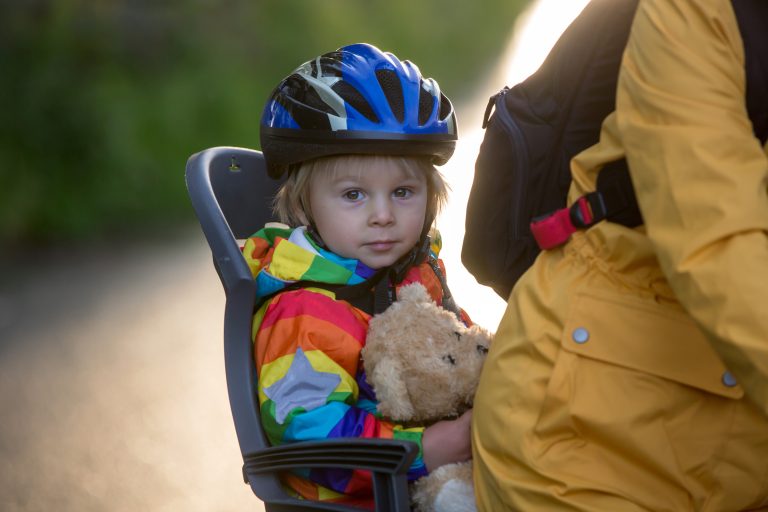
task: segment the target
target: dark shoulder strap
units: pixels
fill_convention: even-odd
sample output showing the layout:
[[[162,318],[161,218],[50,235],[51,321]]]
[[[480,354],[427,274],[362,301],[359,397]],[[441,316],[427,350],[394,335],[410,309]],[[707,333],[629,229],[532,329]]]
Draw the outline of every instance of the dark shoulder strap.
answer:
[[[265,302],[281,293],[306,288],[317,288],[333,292],[336,298],[340,300],[345,300],[357,308],[370,314],[374,314],[389,299],[381,294],[386,292],[388,280],[383,278],[387,273],[386,269],[377,272],[371,277],[365,281],[354,285],[333,284],[308,280],[296,281],[274,293],[261,298],[256,306],[256,310]]]
[[[749,116],[752,122],[754,133],[764,145],[768,139],[768,1],[762,0],[733,0],[732,4],[739,26],[744,46],[747,89],[746,90],[746,104]]]

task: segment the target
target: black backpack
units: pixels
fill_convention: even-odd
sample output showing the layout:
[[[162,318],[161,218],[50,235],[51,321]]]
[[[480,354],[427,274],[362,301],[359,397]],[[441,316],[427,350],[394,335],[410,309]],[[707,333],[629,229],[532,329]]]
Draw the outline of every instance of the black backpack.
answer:
[[[545,224],[562,220],[561,213],[577,228],[586,228],[603,219],[633,227],[644,223],[637,205],[625,160],[608,163],[598,174],[597,191],[582,198],[591,208],[577,202],[570,210],[564,210],[571,181],[570,162],[575,155],[598,141],[603,119],[614,110],[618,71],[638,0],[592,0],[564,32],[538,70],[524,81],[510,89],[506,87],[490,99],[482,122],[486,131],[478,156],[467,208],[462,256],[462,262],[479,283],[490,286],[505,300],[517,280],[533,263],[545,241],[535,239],[530,223]],[[733,0],[745,45],[747,78],[747,106],[757,136],[764,142],[768,133],[768,63],[764,62],[768,54],[768,2],[761,0]],[[589,219],[582,216],[585,211],[595,212]]]

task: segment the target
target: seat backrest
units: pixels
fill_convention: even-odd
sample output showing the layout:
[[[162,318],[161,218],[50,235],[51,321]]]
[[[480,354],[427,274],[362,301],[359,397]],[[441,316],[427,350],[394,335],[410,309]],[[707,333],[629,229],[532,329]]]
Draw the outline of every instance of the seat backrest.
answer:
[[[287,495],[280,484],[279,472],[294,468],[325,467],[368,470],[373,473],[376,509],[383,511],[408,511],[409,505],[406,472],[419,450],[415,444],[404,441],[373,439],[342,439],[297,443],[276,447],[270,446],[262,428],[256,390],[257,380],[251,338],[251,326],[255,297],[255,282],[241,252],[238,240],[248,237],[272,220],[271,203],[280,183],[267,177],[262,153],[250,149],[230,147],[214,147],[192,155],[187,162],[185,177],[189,196],[213,256],[213,260],[226,294],[224,329],[224,353],[228,394],[239,445],[244,460],[243,475],[257,497],[263,501],[267,512],[311,510],[353,511],[357,509],[337,504],[298,500]]]
[[[187,162],[185,176],[188,192],[202,229],[212,253],[213,260],[226,294],[224,330],[224,352],[228,395],[238,440],[243,456],[265,449],[269,446],[261,425],[258,404],[255,396],[256,376],[250,334],[251,318],[254,306],[255,284],[250,271],[242,255],[238,240],[250,236],[272,219],[271,202],[279,184],[267,176],[262,152],[244,148],[228,147],[213,147],[192,155]],[[276,474],[260,477],[259,486],[268,486],[271,493],[282,493]]]

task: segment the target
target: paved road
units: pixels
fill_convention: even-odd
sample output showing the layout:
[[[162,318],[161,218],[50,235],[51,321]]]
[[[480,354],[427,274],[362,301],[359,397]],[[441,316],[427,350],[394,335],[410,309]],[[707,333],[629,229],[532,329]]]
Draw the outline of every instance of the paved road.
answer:
[[[0,508],[4,512],[91,511],[239,511],[264,509],[240,478],[240,460],[226,396],[221,345],[223,293],[210,263],[208,250],[198,231],[191,230],[174,240],[145,241],[137,245],[128,242],[70,252],[41,254],[21,268],[3,269],[0,281]]]

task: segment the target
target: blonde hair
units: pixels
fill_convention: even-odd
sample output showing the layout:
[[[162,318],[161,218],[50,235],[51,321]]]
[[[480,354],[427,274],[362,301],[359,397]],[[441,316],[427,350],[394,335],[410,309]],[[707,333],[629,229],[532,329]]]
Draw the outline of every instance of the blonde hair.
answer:
[[[376,159],[393,159],[411,176],[422,172],[426,179],[428,196],[426,218],[433,221],[442,210],[447,202],[449,188],[442,175],[431,162],[429,157],[398,156],[386,155],[358,155],[348,154],[323,157],[305,161],[290,170],[287,178],[280,188],[274,200],[273,209],[282,222],[294,227],[313,222],[310,200],[310,186],[311,176],[320,173],[328,173],[332,177],[343,168],[354,168],[364,172],[366,167],[376,163]]]

